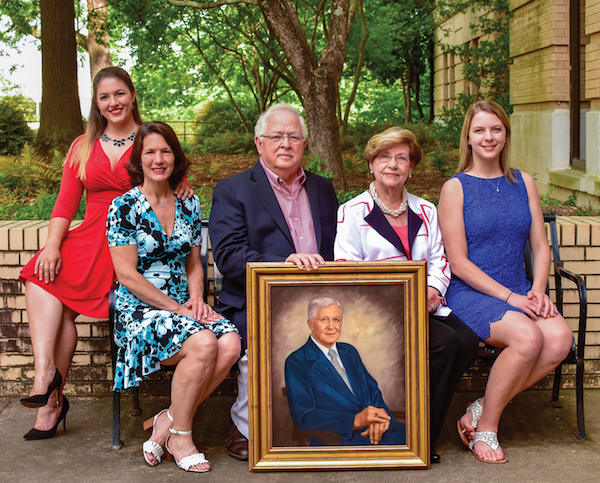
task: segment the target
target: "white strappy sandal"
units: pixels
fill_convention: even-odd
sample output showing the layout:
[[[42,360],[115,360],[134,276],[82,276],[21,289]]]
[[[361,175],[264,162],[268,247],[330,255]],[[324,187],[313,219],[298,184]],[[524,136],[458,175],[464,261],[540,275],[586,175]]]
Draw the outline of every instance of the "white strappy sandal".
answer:
[[[179,468],[185,471],[202,473],[210,471],[210,468],[206,469],[193,469],[191,468],[197,465],[206,463],[211,464],[205,457],[204,453],[199,452],[185,457],[178,461],[170,450],[167,443],[170,436],[172,434],[180,435],[191,434],[193,430],[182,431],[172,428],[169,428],[170,433],[165,440],[165,448],[167,452],[173,459]],[[167,415],[172,421],[174,420],[167,409]]]
[[[501,460],[489,460],[481,458],[476,454],[473,448],[476,442],[482,442],[486,444],[495,452],[496,452],[499,446],[498,436],[496,432],[488,431],[483,431],[481,432],[476,432],[475,437],[471,440],[469,444],[469,448],[472,452],[475,457],[480,461],[487,463],[495,464],[499,464],[508,462],[509,461],[505,458]]]
[[[164,452],[162,446],[155,442],[149,439],[143,443],[143,455],[146,462],[151,466],[155,466],[161,463]],[[168,409],[164,409],[156,414],[153,419],[146,420],[143,426],[145,431],[148,432],[151,437],[154,434],[156,422],[160,415],[167,411],[168,416]],[[150,453],[155,459],[157,463],[153,463],[149,458]],[[152,424],[150,425],[150,421]]]
[[[469,411],[473,413],[472,424],[473,428],[477,428],[478,422],[481,417],[483,408],[478,401],[482,398],[478,398],[469,405],[466,410],[466,415]],[[466,428],[463,427],[461,423],[461,418],[457,422],[457,430],[459,434],[461,440],[466,447],[470,449],[470,441],[466,434]]]

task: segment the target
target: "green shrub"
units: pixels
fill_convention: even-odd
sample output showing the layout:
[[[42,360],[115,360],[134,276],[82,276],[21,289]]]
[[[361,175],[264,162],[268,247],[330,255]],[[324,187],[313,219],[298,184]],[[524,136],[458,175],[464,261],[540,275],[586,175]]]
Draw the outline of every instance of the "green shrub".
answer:
[[[0,157],[0,219],[36,219],[45,220],[49,219],[56,200],[61,181],[63,160],[56,152],[52,159],[47,159],[37,154],[31,146],[26,144],[20,156]],[[84,212],[84,199],[74,219],[82,219]]]
[[[196,119],[198,126],[192,151],[194,153],[231,153],[240,154],[254,152],[254,134],[245,132],[241,120],[234,108],[229,102],[219,101],[209,101],[198,111]],[[258,115],[252,108],[242,106],[242,111],[246,119],[256,119]]]
[[[27,112],[30,108],[31,101],[21,95],[13,95],[0,97],[0,154],[5,155],[17,155],[26,143],[34,140],[34,133],[27,124]]]
[[[244,154],[255,152],[255,147],[253,135],[227,131],[223,133],[215,133],[213,136],[203,139],[203,141],[194,148],[193,152],[197,154],[214,153]]]
[[[21,194],[25,196],[34,196],[38,194],[52,192],[58,190],[61,181],[63,160],[58,153],[55,153],[52,159],[48,159],[38,154],[30,145],[26,144],[19,156],[13,156],[6,158],[0,158],[0,183],[5,188]]]
[[[28,219],[35,220],[49,220],[57,198],[58,192],[41,194],[36,197],[32,203],[23,202],[23,197],[12,197],[4,192],[4,196],[0,195],[0,220],[24,220]],[[85,211],[85,194],[84,194],[77,212],[74,217],[74,221],[83,219]]]

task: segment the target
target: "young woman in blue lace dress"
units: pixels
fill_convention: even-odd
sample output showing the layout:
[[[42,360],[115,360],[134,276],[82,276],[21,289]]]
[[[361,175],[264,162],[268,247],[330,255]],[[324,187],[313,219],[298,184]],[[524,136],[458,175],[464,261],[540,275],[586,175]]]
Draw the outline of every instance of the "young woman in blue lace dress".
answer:
[[[510,167],[510,125],[508,116],[501,106],[492,101],[478,101],[467,112],[461,133],[459,173],[444,184],[440,198],[439,221],[453,278],[447,293],[447,301],[452,310],[488,344],[503,349],[491,368],[484,395],[471,404],[457,425],[461,438],[479,460],[491,463],[507,462],[497,437],[499,422],[502,412],[512,398],[550,373],[568,354],[572,341],[572,331],[545,292],[550,270],[550,255],[539,197],[533,178]],[[528,240],[533,254],[533,285],[527,281],[524,266],[524,252]]]
[[[116,297],[115,339],[118,349],[114,380],[114,390],[123,390],[140,384],[142,378],[160,369],[161,365],[177,365],[172,379],[171,406],[143,424],[152,437],[143,446],[144,459],[152,466],[158,465],[165,449],[179,467],[187,471],[203,472],[210,470],[210,465],[202,453],[196,449],[191,432],[194,415],[198,406],[222,381],[239,356],[240,338],[235,326],[218,314],[203,300],[203,271],[200,254],[201,211],[197,196],[184,200],[176,199],[173,189],[184,176],[189,164],[172,129],[163,122],[144,123],[139,129],[127,167],[134,188],[113,200],[108,213],[107,236],[111,256],[120,285]]]

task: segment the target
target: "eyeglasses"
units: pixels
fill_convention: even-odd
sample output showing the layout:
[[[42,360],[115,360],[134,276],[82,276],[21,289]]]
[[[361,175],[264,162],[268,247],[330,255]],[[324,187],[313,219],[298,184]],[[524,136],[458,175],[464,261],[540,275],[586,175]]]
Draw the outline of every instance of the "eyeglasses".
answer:
[[[267,138],[272,142],[275,144],[281,143],[284,139],[285,138],[287,138],[290,144],[295,145],[301,142],[301,141],[305,138],[294,135],[275,135],[271,136],[263,135],[260,137]]]
[[[376,156],[386,163],[388,163],[393,159],[395,159],[396,163],[401,164],[409,164],[410,162],[410,158],[405,155],[399,155],[393,156],[388,153],[381,153]]]

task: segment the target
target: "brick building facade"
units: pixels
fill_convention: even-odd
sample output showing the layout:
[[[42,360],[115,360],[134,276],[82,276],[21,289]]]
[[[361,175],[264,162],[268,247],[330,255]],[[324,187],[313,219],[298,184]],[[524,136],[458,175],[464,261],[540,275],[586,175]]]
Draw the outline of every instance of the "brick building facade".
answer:
[[[510,101],[513,107],[511,119],[512,131],[512,158],[514,166],[535,175],[540,193],[552,192],[552,196],[564,200],[576,194],[578,204],[600,207],[600,0],[510,0],[510,41]],[[452,107],[454,98],[460,93],[469,91],[469,83],[463,79],[461,60],[443,51],[438,44],[435,51],[434,74],[435,110],[439,114],[443,106]],[[443,21],[437,31],[437,40],[449,45],[460,45],[481,40],[473,36],[469,27],[477,13],[458,13]]]

